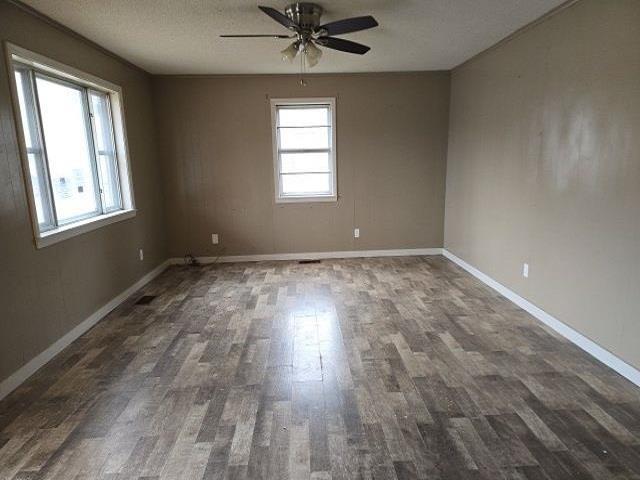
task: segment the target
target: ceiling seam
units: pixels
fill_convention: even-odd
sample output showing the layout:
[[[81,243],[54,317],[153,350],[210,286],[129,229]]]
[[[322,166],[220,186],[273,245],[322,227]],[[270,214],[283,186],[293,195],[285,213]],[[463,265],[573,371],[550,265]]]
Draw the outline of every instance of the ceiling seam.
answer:
[[[497,42],[450,69],[451,72],[464,66],[474,61],[518,37],[534,27],[549,20],[554,16],[571,7],[580,2],[582,0],[568,0],[563,3],[555,7],[536,19],[519,28]]]

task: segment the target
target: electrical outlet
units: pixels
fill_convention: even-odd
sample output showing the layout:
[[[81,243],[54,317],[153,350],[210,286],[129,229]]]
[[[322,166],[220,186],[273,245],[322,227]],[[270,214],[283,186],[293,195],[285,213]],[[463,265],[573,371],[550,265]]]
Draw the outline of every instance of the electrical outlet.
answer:
[[[528,263],[524,263],[522,273],[523,277],[528,278],[529,274],[529,265]]]
[[[144,260],[144,252],[142,248],[140,248],[139,251],[139,260],[142,261]]]
[[[211,235],[212,244],[216,245],[219,244],[219,237],[217,233],[215,233]]]
[[[360,236],[360,232],[359,228],[355,228],[354,231],[354,238],[359,238]]]

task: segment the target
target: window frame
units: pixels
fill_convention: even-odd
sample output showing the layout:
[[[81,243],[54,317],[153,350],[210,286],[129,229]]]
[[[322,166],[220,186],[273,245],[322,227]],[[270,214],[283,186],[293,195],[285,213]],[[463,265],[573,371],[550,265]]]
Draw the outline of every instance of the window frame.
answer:
[[[126,220],[135,216],[136,212],[125,122],[122,87],[8,42],[4,42],[6,62],[19,150],[35,244],[38,249],[119,221]],[[83,91],[83,109],[89,116],[87,120],[89,146],[92,156],[92,169],[96,178],[99,158],[95,120],[92,115],[91,91],[106,95],[111,123],[111,132],[115,149],[113,154],[117,175],[117,185],[122,208],[107,210],[103,198],[98,203],[97,215],[87,215],[66,223],[53,224],[55,207],[52,190],[51,179],[46,158],[46,145],[42,133],[41,117],[37,100],[25,114],[28,122],[35,122],[35,132],[40,156],[38,168],[46,177],[40,184],[46,184],[46,191],[42,194],[48,198],[48,205],[42,205],[46,210],[46,219],[53,228],[40,230],[28,156],[32,149],[27,147],[15,73],[21,69],[33,70],[33,74],[26,77],[30,84],[31,93],[38,96],[33,84],[37,75]],[[94,177],[95,187],[101,188],[100,181]],[[36,97],[24,100],[32,103]],[[102,195],[98,190],[97,196]],[[31,118],[36,111],[35,118]]]
[[[274,187],[275,203],[304,203],[327,202],[337,202],[338,196],[336,152],[336,101],[335,97],[316,97],[312,98],[270,98],[271,112],[272,140],[273,156],[274,178]],[[330,173],[332,192],[330,195],[283,195],[282,191],[281,174],[281,164],[278,131],[278,108],[290,106],[313,106],[316,105],[328,105],[330,110],[330,142],[329,155],[331,168]],[[301,149],[297,149],[293,151],[305,152]]]

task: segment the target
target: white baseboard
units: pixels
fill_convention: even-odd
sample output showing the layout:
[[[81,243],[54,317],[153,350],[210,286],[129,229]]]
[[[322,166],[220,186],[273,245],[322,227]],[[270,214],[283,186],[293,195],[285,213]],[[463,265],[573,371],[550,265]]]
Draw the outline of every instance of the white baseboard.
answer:
[[[167,260],[144,276],[131,286],[108,302],[55,342],[42,352],[32,359],[18,370],[0,383],[0,400],[13,391],[44,365],[75,340],[87,331],[118,306],[131,295],[162,273],[171,263]]]
[[[487,285],[517,305],[573,343],[636,385],[640,386],[640,371],[588,338],[519,295],[445,249],[443,249],[443,255],[467,271]]]
[[[346,251],[311,252],[266,254],[212,257],[210,256],[196,257],[197,261],[202,264],[215,263],[246,262],[267,261],[301,260],[306,259],[329,259],[352,258],[384,257],[393,256],[409,256],[438,255],[442,255],[442,248],[417,248],[413,249],[394,249],[372,250]],[[173,264],[181,264],[185,263],[184,258],[173,258],[169,260]]]

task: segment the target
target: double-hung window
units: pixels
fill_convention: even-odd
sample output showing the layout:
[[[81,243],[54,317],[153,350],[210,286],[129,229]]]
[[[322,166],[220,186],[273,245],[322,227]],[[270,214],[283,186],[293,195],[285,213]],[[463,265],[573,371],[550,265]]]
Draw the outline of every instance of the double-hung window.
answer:
[[[116,86],[17,47],[10,45],[8,49],[11,61],[17,118],[21,133],[24,172],[27,179],[36,243],[40,247],[133,215],[134,209],[127,157],[120,88]]]
[[[335,100],[331,98],[316,98],[312,99],[271,99],[276,202],[294,202],[335,201],[337,197],[335,148]]]

